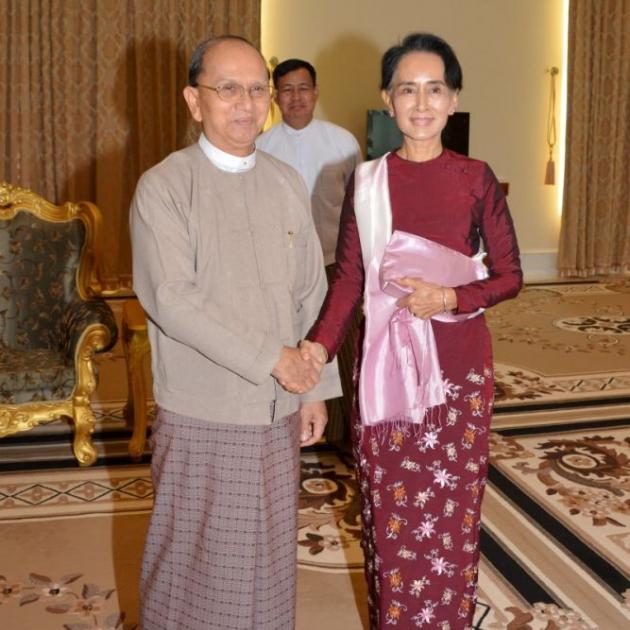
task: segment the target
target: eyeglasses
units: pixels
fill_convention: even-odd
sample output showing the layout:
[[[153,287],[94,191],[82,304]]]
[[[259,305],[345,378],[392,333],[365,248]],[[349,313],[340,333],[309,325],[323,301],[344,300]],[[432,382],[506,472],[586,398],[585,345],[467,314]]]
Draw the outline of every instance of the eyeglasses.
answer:
[[[271,86],[268,84],[253,84],[247,88],[242,85],[235,83],[229,83],[215,87],[201,84],[195,86],[202,88],[215,91],[220,99],[226,102],[234,102],[244,97],[246,92],[252,100],[262,100],[270,98],[271,94]]]

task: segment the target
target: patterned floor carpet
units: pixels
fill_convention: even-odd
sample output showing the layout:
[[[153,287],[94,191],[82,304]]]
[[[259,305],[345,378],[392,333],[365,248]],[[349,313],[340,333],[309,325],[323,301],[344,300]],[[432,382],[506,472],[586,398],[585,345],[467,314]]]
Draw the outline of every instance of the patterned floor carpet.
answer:
[[[535,630],[576,629],[625,630],[630,624],[630,283],[544,285],[529,287],[516,299],[487,312],[493,336],[497,378],[496,413],[492,424],[490,478],[484,501],[480,585],[475,627],[481,629]],[[71,456],[68,427],[58,422],[0,443],[0,544],[0,626],[2,630],[118,628],[133,629],[137,619],[137,575],[153,490],[146,463],[131,465],[125,453],[127,436],[122,411],[126,384],[120,382],[122,355],[118,347],[101,359],[101,383],[97,405],[99,465],[87,470],[75,469]],[[367,628],[358,517],[358,497],[351,461],[328,450],[306,453],[303,458],[299,522],[298,630],[357,630]]]
[[[491,456],[492,468],[483,509],[482,560],[480,575],[480,599],[477,609],[475,628],[582,628],[621,629],[630,627],[630,504],[627,497],[630,486],[630,442],[627,430],[619,428],[604,429],[600,426],[595,430],[545,432],[539,429],[517,436],[493,432]],[[304,460],[300,511],[299,562],[303,566],[322,571],[362,570],[362,557],[358,542],[359,518],[356,481],[349,466],[333,454],[320,454]]]
[[[597,418],[630,417],[630,280],[613,282],[527,286],[515,300],[505,302],[487,311],[486,315],[493,339],[496,379],[495,416],[494,426],[501,427],[572,421],[590,421]]]
[[[484,505],[479,600],[474,628],[530,630],[555,628],[621,630],[630,626],[630,502],[630,441],[624,428],[598,426],[596,430],[494,432],[492,436],[492,468]],[[0,481],[0,627],[13,630],[60,628],[83,630],[90,628],[133,628],[137,617],[137,578],[144,534],[152,502],[152,488],[148,465],[5,474]],[[300,500],[298,554],[300,581],[298,630],[321,628],[351,630],[365,627],[365,587],[362,581],[362,558],[359,542],[359,511],[357,489],[351,462],[331,451],[311,452],[303,456]],[[335,589],[322,598],[332,584]],[[333,621],[324,621],[334,611]]]

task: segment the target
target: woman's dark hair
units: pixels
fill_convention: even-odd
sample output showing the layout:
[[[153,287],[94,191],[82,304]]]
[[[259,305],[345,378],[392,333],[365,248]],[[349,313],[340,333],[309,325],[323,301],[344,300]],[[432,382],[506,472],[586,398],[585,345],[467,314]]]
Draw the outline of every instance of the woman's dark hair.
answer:
[[[463,76],[460,64],[451,46],[444,39],[429,33],[413,33],[406,36],[401,43],[388,49],[383,56],[381,63],[381,89],[386,90],[390,88],[393,77],[400,61],[404,55],[414,52],[429,52],[437,55],[442,59],[445,69],[445,81],[448,87],[454,90],[461,90],[463,85]]]

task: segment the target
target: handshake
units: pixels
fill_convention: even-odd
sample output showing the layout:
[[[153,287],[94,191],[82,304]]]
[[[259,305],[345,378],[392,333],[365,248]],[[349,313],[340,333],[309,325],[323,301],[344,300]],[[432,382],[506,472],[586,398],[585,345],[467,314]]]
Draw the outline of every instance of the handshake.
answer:
[[[326,349],[320,343],[305,341],[301,341],[298,348],[284,346],[280,359],[273,368],[271,374],[286,391],[297,394],[303,394],[309,391],[319,383],[321,371],[328,358]]]

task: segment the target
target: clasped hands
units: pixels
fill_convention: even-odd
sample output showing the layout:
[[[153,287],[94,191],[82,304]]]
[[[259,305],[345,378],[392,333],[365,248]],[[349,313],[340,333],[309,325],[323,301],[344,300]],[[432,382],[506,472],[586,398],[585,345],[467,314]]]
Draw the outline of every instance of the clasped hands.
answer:
[[[301,341],[298,348],[284,346],[279,360],[272,370],[272,375],[287,392],[298,394],[303,394],[309,391],[319,383],[322,369],[327,360],[327,352],[321,344],[307,341]],[[299,408],[300,420],[300,446],[302,447],[314,444],[322,437],[327,421],[326,405],[324,401],[302,401]]]
[[[272,370],[272,375],[287,392],[298,394],[303,394],[314,388],[320,382],[320,375],[327,359],[327,352],[321,344],[307,341],[301,341],[298,348],[284,346],[279,360]]]
[[[402,278],[395,281],[399,286],[411,288],[412,292],[397,300],[396,305],[400,308],[407,308],[411,314],[421,319],[426,320],[439,313],[451,311],[457,308],[457,295],[453,289],[426,282],[419,278]]]

